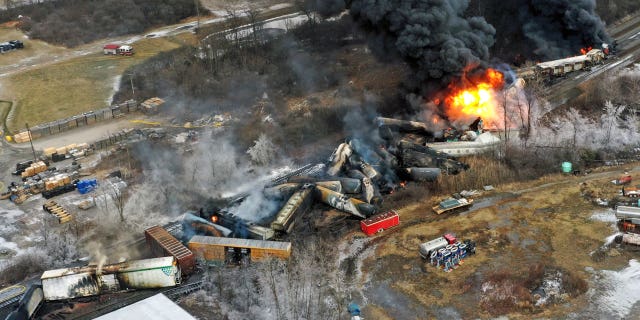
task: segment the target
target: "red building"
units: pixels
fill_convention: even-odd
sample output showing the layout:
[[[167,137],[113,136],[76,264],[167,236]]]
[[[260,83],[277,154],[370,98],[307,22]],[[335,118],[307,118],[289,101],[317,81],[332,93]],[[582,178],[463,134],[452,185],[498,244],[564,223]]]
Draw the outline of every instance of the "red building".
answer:
[[[373,216],[367,219],[361,221],[361,228],[363,232],[369,236],[383,231],[389,228],[399,225],[399,215],[393,210],[388,212]]]
[[[104,46],[103,49],[104,54],[110,54],[115,55],[117,54],[117,50],[120,46],[121,45],[113,44],[108,44]]]

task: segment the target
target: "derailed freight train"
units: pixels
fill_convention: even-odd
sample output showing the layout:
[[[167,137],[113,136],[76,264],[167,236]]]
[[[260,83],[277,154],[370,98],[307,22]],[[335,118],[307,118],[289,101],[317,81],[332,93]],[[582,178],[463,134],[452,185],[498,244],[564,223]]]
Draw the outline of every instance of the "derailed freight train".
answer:
[[[27,290],[19,301],[17,306],[15,310],[10,313],[4,320],[23,320],[34,319],[35,315],[42,304],[44,299],[43,290],[41,285],[31,285]]]
[[[181,283],[181,271],[174,256],[132,261],[101,266],[93,265],[84,267],[68,268],[45,271],[41,277],[43,293],[46,301],[64,300],[97,295],[105,293],[139,289],[150,289],[176,286]]]

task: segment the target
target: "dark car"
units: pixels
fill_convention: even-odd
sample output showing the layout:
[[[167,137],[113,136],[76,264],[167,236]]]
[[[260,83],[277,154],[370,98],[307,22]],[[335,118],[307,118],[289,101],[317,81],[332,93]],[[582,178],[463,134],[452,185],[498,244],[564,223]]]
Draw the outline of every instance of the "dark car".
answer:
[[[14,48],[7,42],[3,43],[0,43],[0,52],[3,52],[12,50]]]
[[[22,41],[16,40],[11,40],[8,42],[12,47],[14,49],[20,49],[24,48],[24,43]]]

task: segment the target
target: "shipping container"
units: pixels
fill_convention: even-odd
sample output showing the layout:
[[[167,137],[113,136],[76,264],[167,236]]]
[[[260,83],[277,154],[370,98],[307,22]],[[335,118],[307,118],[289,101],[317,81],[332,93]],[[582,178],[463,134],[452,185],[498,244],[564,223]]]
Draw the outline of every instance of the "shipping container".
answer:
[[[252,262],[259,261],[271,257],[283,259],[289,259],[291,252],[291,243],[287,242],[265,241],[261,240],[230,238],[199,236],[197,235],[192,237],[188,244],[188,246],[198,258],[202,259],[208,262],[237,262],[247,258]]]
[[[361,221],[361,230],[369,236],[395,226],[399,225],[400,222],[398,213],[394,211],[390,211],[385,213],[379,214],[369,218]]]
[[[145,238],[147,243],[150,248],[153,255],[157,257],[170,256],[175,257],[184,275],[188,275],[192,273],[195,267],[195,255],[186,247],[161,226],[154,226],[145,230]]]

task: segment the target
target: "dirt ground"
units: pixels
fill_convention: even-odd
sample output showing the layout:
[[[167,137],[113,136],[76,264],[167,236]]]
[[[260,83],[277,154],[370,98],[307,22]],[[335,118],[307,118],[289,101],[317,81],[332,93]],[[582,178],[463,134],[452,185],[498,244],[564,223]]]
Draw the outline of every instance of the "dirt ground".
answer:
[[[483,193],[469,211],[458,214],[436,216],[430,208],[439,200],[432,198],[398,209],[401,219],[401,227],[371,240],[376,243],[375,250],[363,262],[364,295],[368,297],[368,304],[364,310],[364,316],[371,319],[488,318],[504,314],[514,319],[528,319],[532,316],[546,318],[564,317],[568,314],[578,312],[590,303],[584,292],[564,295],[561,302],[544,306],[535,306],[526,299],[507,303],[492,296],[498,290],[490,288],[503,284],[527,289],[521,296],[530,298],[526,284],[539,283],[540,274],[535,275],[531,268],[540,265],[548,270],[560,270],[576,283],[589,282],[592,277],[588,270],[619,269],[627,264],[630,259],[638,257],[638,253],[613,250],[603,255],[593,255],[604,244],[607,237],[615,233],[611,223],[592,218],[595,212],[606,212],[607,209],[596,207],[581,197],[580,184],[585,181],[604,190],[620,189],[609,182],[625,171],[637,171],[633,164],[625,167],[612,167],[586,176],[550,176],[532,182],[499,186],[493,191]],[[418,253],[418,244],[436,238],[445,233],[454,233],[461,239],[477,240],[477,254],[466,259],[463,265],[449,273],[439,270],[422,260]]]

